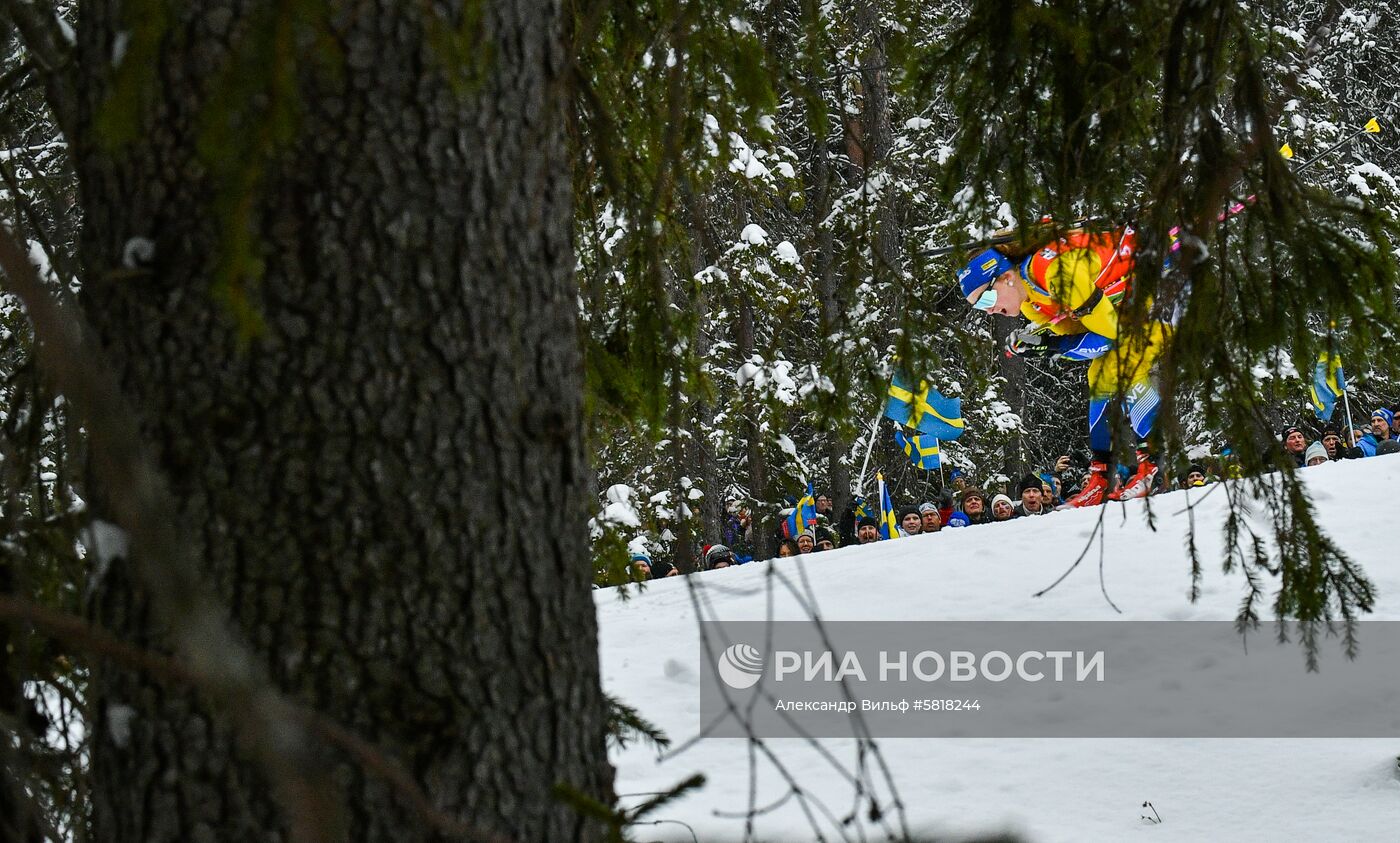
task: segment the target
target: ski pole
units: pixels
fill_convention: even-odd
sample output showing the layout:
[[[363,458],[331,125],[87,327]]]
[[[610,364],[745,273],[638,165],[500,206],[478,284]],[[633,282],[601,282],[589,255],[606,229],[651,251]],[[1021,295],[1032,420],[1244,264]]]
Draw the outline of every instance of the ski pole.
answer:
[[[1019,239],[1021,235],[1019,231],[1014,231],[998,235],[961,246],[951,245],[920,251],[915,254],[924,257],[943,257],[965,249],[969,251],[982,248],[1014,242]],[[1100,223],[1109,221],[1104,217],[1083,217],[1071,222],[1065,230],[1071,230],[1083,228],[1094,223]]]
[[[1377,119],[1373,117],[1360,129],[1297,167],[1294,172],[1299,173],[1341,148],[1349,144],[1357,138],[1364,134],[1379,134],[1381,130]],[[1293,153],[1290,147],[1286,142],[1279,151],[1285,159],[1292,159]]]
[[[1014,242],[1020,238],[1020,232],[1011,232],[972,242],[961,247],[953,245],[944,246],[917,252],[920,257],[943,257],[962,250],[969,251]],[[1341,141],[1301,164],[1294,170],[1295,174],[1300,173],[1334,152],[1346,146],[1363,134],[1379,134],[1381,130],[1377,119],[1373,117],[1360,129]],[[1083,217],[1070,223],[1067,230],[1082,228],[1091,224],[1109,221],[1104,217]],[[1245,209],[1246,204],[1233,202],[1228,213],[1220,216],[1219,221],[1223,221]],[[1286,142],[1279,152],[1287,159],[1292,159],[1294,153]],[[1252,196],[1247,198],[1246,203],[1251,203],[1256,197]]]

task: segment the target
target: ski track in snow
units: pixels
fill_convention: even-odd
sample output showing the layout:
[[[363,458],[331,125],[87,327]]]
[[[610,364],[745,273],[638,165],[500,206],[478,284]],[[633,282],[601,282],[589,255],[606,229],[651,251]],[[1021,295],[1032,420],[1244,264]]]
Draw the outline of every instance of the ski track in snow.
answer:
[[[1400,839],[1400,739],[880,739],[913,833],[934,836],[1012,832],[1032,843],[1059,841],[1311,841]],[[1190,571],[1185,549],[1187,495],[1200,502],[1202,490],[1168,493],[1128,504],[963,529],[777,562],[799,583],[802,569],[824,620],[1232,620],[1243,595],[1243,576],[1220,573],[1226,495],[1219,488],[1194,510],[1204,571],[1201,599],[1187,602]],[[597,592],[604,687],[665,731],[677,746],[699,732],[700,648],[692,599],[686,579],[656,581],[625,602],[611,588]],[[1400,535],[1392,490],[1400,487],[1400,455],[1324,465],[1302,470],[1325,530],[1368,574],[1379,591],[1374,620],[1400,620]],[[703,839],[742,839],[744,821],[716,816],[716,812],[741,813],[749,801],[748,749],[741,739],[706,739],[664,762],[644,743],[613,752],[619,794],[665,790],[698,771],[708,776],[703,788],[666,806],[652,817],[688,822]],[[716,619],[762,620],[769,616],[766,561],[691,577]],[[839,816],[851,811],[851,788],[803,741],[777,739],[768,744]],[[755,819],[758,840],[814,839],[796,800]],[[1097,545],[1067,580],[1042,598],[1032,595],[1055,580],[1078,556],[1102,511],[1105,516],[1105,586],[1123,614],[1117,615],[1100,594]],[[782,778],[760,760],[756,804],[766,805],[787,791]],[[777,620],[802,620],[806,613],[780,585],[772,609]],[[647,840],[690,840],[690,832],[678,825],[638,828]],[[853,769],[855,742],[825,739],[824,746]],[[1149,799],[1163,818],[1159,826],[1139,819]],[[1155,533],[1143,521],[1145,502],[1158,518]],[[842,839],[839,831],[827,827],[826,839]]]

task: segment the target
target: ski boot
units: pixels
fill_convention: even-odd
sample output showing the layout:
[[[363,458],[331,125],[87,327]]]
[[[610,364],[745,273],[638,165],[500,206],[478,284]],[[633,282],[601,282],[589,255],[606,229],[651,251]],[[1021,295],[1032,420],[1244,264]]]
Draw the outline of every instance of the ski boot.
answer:
[[[1080,491],[1071,497],[1060,507],[1061,509],[1078,508],[1098,505],[1104,502],[1109,489],[1108,475],[1108,467],[1106,463],[1099,461],[1095,461],[1089,466],[1090,479]]]
[[[1123,486],[1109,494],[1109,499],[1114,501],[1129,500],[1148,496],[1152,493],[1155,480],[1158,473],[1158,467],[1151,461],[1149,453],[1143,449],[1138,449],[1136,453],[1137,459],[1137,472]]]

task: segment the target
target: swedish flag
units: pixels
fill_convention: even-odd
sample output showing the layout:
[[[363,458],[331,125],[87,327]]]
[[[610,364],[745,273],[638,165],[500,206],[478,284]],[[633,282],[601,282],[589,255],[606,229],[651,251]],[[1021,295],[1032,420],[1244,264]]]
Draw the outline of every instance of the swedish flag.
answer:
[[[1330,420],[1335,410],[1336,400],[1347,390],[1339,356],[1323,352],[1316,363],[1313,382],[1310,388],[1312,407],[1318,418],[1323,421]]]
[[[862,497],[856,496],[854,499],[854,516],[857,521],[863,518],[874,516],[866,500]]]
[[[879,532],[882,539],[891,539],[899,536],[895,511],[889,492],[882,475],[877,473],[877,478],[880,496]]]
[[[911,378],[903,370],[896,370],[888,394],[885,415],[895,421],[920,432],[944,440],[956,439],[963,433],[965,424],[961,414],[961,399],[944,397],[922,379],[915,388]]]
[[[930,471],[938,469],[940,464],[939,439],[933,437],[917,435],[906,435],[903,431],[895,430],[895,441],[903,450],[915,466],[921,469]]]
[[[809,481],[804,496],[799,499],[792,513],[787,517],[784,527],[785,535],[789,538],[794,538],[803,533],[812,533],[816,522],[815,500],[813,484]]]

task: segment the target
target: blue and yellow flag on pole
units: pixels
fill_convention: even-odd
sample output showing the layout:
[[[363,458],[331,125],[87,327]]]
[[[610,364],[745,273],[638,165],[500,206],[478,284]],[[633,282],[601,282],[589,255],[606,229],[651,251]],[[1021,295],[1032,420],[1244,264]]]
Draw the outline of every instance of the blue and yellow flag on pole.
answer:
[[[1315,367],[1313,382],[1310,388],[1310,395],[1312,407],[1319,420],[1329,421],[1334,413],[1337,399],[1347,390],[1339,356],[1323,352],[1319,357]]]
[[[880,497],[879,532],[882,539],[891,539],[899,536],[895,511],[890,496],[888,488],[885,483],[882,474],[877,473],[877,478]]]
[[[939,440],[933,437],[918,435],[907,435],[902,431],[896,430],[894,434],[896,442],[903,450],[915,466],[921,469],[930,471],[939,469],[940,463]]]
[[[813,533],[816,520],[814,489],[813,485],[809,480],[805,494],[798,500],[793,512],[787,517],[784,527],[785,535],[789,538],[794,538],[803,533]]]
[[[921,433],[945,440],[957,439],[963,432],[965,425],[961,413],[961,399],[944,397],[923,379],[915,386],[908,374],[901,370],[896,370],[888,392],[885,415],[889,418]]]
[[[866,500],[863,497],[857,496],[853,499],[854,507],[854,516],[857,521],[863,518],[874,516]]]

